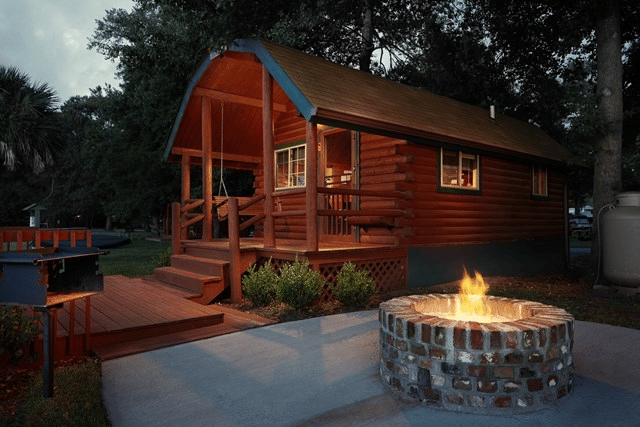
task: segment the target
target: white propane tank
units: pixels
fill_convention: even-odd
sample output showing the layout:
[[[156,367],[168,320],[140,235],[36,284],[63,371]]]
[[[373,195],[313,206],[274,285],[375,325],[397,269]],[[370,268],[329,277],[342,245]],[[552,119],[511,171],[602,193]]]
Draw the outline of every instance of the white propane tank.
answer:
[[[603,213],[600,221],[602,265],[605,278],[614,284],[625,287],[640,288],[640,192],[625,192],[616,195],[616,203],[614,207]]]

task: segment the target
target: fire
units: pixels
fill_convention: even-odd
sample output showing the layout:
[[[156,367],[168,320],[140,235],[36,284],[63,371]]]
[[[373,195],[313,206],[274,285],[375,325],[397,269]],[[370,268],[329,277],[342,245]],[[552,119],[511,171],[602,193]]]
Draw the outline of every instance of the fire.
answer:
[[[475,276],[472,280],[465,268],[463,277],[460,283],[459,295],[456,306],[456,319],[474,321],[485,322],[491,318],[491,311],[489,306],[485,302],[485,295],[488,290],[488,286],[479,272],[475,271]]]

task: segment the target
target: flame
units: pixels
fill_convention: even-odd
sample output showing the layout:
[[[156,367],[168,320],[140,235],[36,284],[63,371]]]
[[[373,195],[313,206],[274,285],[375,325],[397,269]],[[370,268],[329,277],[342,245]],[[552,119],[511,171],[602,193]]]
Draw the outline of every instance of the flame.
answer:
[[[479,272],[474,271],[475,277],[472,279],[468,274],[465,267],[463,277],[460,283],[459,295],[456,306],[456,319],[462,320],[479,321],[491,317],[491,310],[485,302],[485,297],[489,287],[488,286]]]

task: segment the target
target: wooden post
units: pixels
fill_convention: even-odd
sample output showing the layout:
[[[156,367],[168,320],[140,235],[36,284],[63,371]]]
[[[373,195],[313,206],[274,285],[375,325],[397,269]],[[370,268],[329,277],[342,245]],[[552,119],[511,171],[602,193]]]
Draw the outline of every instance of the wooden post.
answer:
[[[180,213],[181,209],[179,204],[181,203],[175,202],[171,204],[172,218],[172,254],[176,255],[180,254],[181,238],[181,234]]]
[[[306,126],[306,175],[305,179],[306,187],[306,227],[307,251],[318,251],[318,206],[317,157],[317,125],[307,121]]]
[[[190,155],[182,155],[181,170],[181,206],[183,207],[187,204],[191,197],[191,190],[190,183],[191,185],[190,172]],[[181,226],[181,239],[188,240],[188,227],[182,228]],[[186,219],[181,214],[180,219],[181,223]]]
[[[74,348],[75,334],[75,323],[76,307],[75,300],[71,300],[69,303],[69,321],[67,354],[73,355]]]
[[[208,97],[202,96],[202,174],[203,172],[202,182],[204,205],[203,204],[204,216],[202,241],[212,241],[212,227],[213,187],[212,156],[212,124],[211,101]]]
[[[228,224],[229,246],[231,258],[230,266],[231,296],[232,303],[240,303],[242,299],[241,277],[242,273],[241,264],[240,241],[238,202],[237,197],[230,197],[228,200]]]
[[[85,337],[84,350],[85,354],[88,350],[91,350],[91,318],[90,314],[91,306],[91,297],[87,296],[85,299]]]
[[[273,198],[272,194],[275,188],[274,183],[274,161],[273,128],[272,111],[273,105],[272,95],[273,89],[273,80],[271,76],[263,65],[262,72],[262,92],[263,104],[262,108],[263,118],[263,157],[264,179],[265,202],[264,206],[265,210],[264,229],[264,247],[275,247],[275,223],[273,215]]]

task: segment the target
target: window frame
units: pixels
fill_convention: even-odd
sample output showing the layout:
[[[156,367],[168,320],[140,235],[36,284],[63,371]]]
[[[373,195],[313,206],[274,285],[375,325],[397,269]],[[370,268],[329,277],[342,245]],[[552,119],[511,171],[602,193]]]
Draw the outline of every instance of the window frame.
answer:
[[[547,167],[537,164],[531,164],[531,194],[532,198],[537,199],[545,200],[549,198],[548,188],[549,176]],[[544,177],[544,182],[540,184],[540,177]],[[542,186],[543,183],[544,188],[539,190],[536,189]]]
[[[307,172],[306,157],[306,145],[304,141],[302,142],[296,142],[278,147],[274,151],[274,182],[275,190],[284,190],[296,188],[302,188],[306,186],[306,176]],[[279,186],[278,164],[278,155],[287,152],[287,167],[286,186]],[[291,166],[298,162],[303,164],[303,171],[301,175],[291,171],[295,169]],[[292,153],[302,148],[302,157],[298,159],[293,159]],[[299,184],[300,177],[302,177],[304,182],[303,184]]]
[[[481,188],[480,184],[481,178],[481,156],[478,154],[471,151],[464,151],[460,149],[440,147],[438,162],[438,175],[437,179],[438,187],[438,191],[443,192],[455,193],[478,194],[481,192]],[[446,184],[443,182],[444,176],[444,163],[445,152],[455,152],[458,162],[457,169],[458,183],[462,180],[463,167],[462,163],[464,159],[473,159],[475,162],[474,186],[465,186],[458,184]]]

